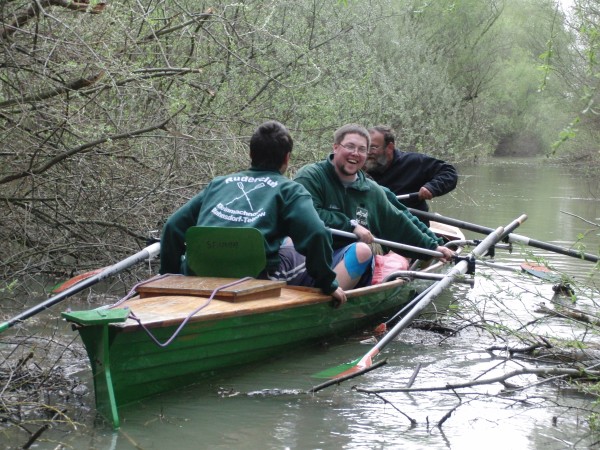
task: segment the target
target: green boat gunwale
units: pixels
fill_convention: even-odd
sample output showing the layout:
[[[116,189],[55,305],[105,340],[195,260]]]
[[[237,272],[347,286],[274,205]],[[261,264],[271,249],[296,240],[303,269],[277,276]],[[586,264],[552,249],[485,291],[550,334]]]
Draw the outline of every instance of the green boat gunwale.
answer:
[[[219,304],[228,309],[214,312],[209,311],[192,316],[188,323],[221,320],[233,317],[247,316],[302,307],[308,305],[324,303],[333,303],[331,296],[322,294],[319,289],[291,286],[285,286],[288,296],[291,291],[297,291],[305,294],[301,302],[291,299],[272,298],[270,302],[265,305],[265,299],[250,300],[237,303],[231,303],[223,300],[213,299],[211,303]],[[386,291],[407,284],[407,279],[397,279],[388,282],[347,291],[347,299],[351,299]],[[186,313],[168,320],[144,320],[144,326],[149,329],[174,326],[180,323],[191,311],[186,311]],[[123,332],[136,332],[140,327],[139,323],[129,317],[125,322],[118,322],[110,323],[110,327],[121,328]],[[190,296],[180,295],[159,295],[139,300],[141,301],[153,299],[156,301],[175,302],[181,301],[186,302]],[[133,298],[124,305],[135,312],[137,298]],[[193,297],[200,301],[209,300],[205,297]]]
[[[117,407],[169,390],[200,381],[205,374],[261,360],[287,349],[335,336],[344,336],[369,326],[397,311],[409,302],[416,291],[430,285],[434,281],[399,278],[390,281],[346,291],[348,302],[340,308],[333,308],[333,299],[314,288],[283,286],[278,296],[273,296],[272,289],[266,298],[249,297],[242,301],[230,301],[214,298],[209,301],[210,295],[153,294],[129,299],[113,309],[82,311],[87,321],[77,322],[77,312],[62,313],[79,333],[86,348],[92,369],[97,410],[112,422],[113,428],[121,426]],[[208,303],[206,307],[190,318],[178,337],[167,349],[157,345],[145,334],[151,331],[160,341],[169,338],[186,318],[204,302]],[[130,317],[122,322],[124,311],[132,311],[143,323],[144,327]],[[444,265],[437,262],[425,268],[420,272],[436,272]],[[98,312],[98,321],[88,321],[86,314],[94,311]],[[212,284],[227,284],[233,280],[210,278]],[[164,311],[172,309],[169,317]]]

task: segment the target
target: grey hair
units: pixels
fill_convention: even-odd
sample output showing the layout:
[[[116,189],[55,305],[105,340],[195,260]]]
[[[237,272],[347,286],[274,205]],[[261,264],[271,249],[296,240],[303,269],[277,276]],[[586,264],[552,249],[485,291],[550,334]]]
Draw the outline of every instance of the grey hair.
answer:
[[[383,125],[378,125],[371,128],[369,128],[369,132],[373,131],[378,132],[382,134],[384,138],[384,146],[386,146],[390,143],[394,143],[395,145],[395,134],[394,130],[390,127]]]

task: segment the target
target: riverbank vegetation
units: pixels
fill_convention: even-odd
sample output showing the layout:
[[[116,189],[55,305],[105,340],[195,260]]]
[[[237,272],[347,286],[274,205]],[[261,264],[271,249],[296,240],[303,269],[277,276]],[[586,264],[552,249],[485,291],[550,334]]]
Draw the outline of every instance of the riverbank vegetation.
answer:
[[[157,237],[166,217],[215,176],[248,166],[248,139],[256,124],[274,118],[288,125],[295,140],[292,173],[302,165],[324,157],[330,148],[333,130],[344,123],[389,124],[399,131],[399,144],[454,162],[475,163],[494,156],[544,156],[578,166],[582,176],[598,177],[600,132],[598,47],[600,16],[598,0],[574,0],[572,9],[565,11],[554,0],[366,1],[167,1],[42,0],[34,2],[0,1],[2,62],[0,66],[0,239],[2,243],[0,290],[8,298],[23,278],[38,274],[63,278],[115,262],[145,246],[148,238]],[[0,367],[0,422],[23,430],[23,443],[33,444],[52,422],[70,430],[77,427],[77,415],[70,406],[88,393],[65,372],[65,362],[86,361],[77,344],[28,335],[26,331],[1,343],[10,350]],[[538,341],[534,332],[513,327],[497,338],[506,342],[505,355]],[[464,322],[497,337],[496,324],[478,322],[462,308]],[[584,337],[597,336],[597,323],[586,323]],[[2,307],[1,320],[20,312]],[[587,341],[574,339],[571,346],[588,345]]]
[[[164,219],[215,175],[247,166],[247,140],[254,127],[264,119],[277,118],[291,129],[296,143],[291,171],[324,156],[330,147],[332,131],[343,123],[390,124],[400,132],[399,144],[455,162],[476,162],[493,155],[547,155],[589,167],[598,162],[598,12],[595,0],[577,0],[567,12],[551,0],[421,2],[367,1],[179,2],[157,1],[152,3],[52,0],[34,3],[2,2],[0,129],[3,145],[0,155],[0,238],[4,244],[0,271],[6,284],[32,273],[70,274],[128,254],[160,231]]]

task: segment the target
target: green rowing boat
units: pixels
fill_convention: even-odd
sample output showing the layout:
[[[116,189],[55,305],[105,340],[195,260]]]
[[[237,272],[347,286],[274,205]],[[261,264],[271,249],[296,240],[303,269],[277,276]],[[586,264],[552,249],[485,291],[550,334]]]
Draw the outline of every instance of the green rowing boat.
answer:
[[[261,360],[284,351],[327,338],[347,335],[377,323],[396,312],[434,281],[429,280],[400,278],[374,285],[347,291],[347,304],[334,309],[332,298],[315,289],[288,286],[283,282],[245,278],[241,279],[168,275],[144,282],[135,289],[138,295],[110,307],[86,311],[64,312],[63,316],[78,331],[87,351],[92,369],[97,410],[116,428],[120,426],[118,406],[199,381],[202,377],[229,368]],[[439,263],[424,269],[423,273],[433,273],[441,267]]]

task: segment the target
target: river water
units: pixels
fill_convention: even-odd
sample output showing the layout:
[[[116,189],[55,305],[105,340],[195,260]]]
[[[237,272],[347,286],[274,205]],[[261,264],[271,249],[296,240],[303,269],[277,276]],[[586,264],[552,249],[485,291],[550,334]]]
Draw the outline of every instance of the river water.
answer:
[[[545,319],[535,310],[542,301],[551,307],[552,284],[515,273],[478,268],[475,288],[455,285],[439,298],[430,313],[454,313],[449,325],[466,326],[453,337],[415,329],[406,330],[382,353],[388,364],[366,375],[310,395],[305,392],[320,381],[310,375],[364,355],[373,344],[368,334],[280,356],[276,359],[223,374],[196,385],[121,408],[122,428],[117,432],[94,413],[92,387],[81,403],[73,404],[69,412],[78,423],[76,427],[66,424],[45,432],[35,448],[145,449],[181,448],[240,449],[463,449],[477,446],[489,449],[553,449],[594,447],[599,436],[589,432],[588,419],[593,399],[547,382],[521,391],[503,392],[504,387],[497,383],[451,391],[365,393],[369,390],[403,387],[420,366],[413,387],[437,387],[478,378],[489,378],[529,364],[522,360],[505,361],[503,352],[489,353],[488,347],[505,343],[484,330],[484,321],[497,327],[521,328],[548,337],[579,338],[579,328],[559,319]],[[516,233],[569,247],[579,240],[589,253],[598,254],[600,243],[599,229],[584,220],[600,223],[600,188],[597,180],[582,179],[566,169],[540,160],[496,160],[474,167],[460,167],[459,187],[451,194],[434,200],[430,205],[435,212],[494,228],[507,224],[524,212],[529,218]],[[575,277],[576,307],[591,312],[597,308],[599,277],[590,275],[595,264],[536,249],[535,255],[546,259],[550,266]],[[518,268],[519,264],[534,255],[517,247],[511,253],[497,249],[496,261]],[[540,381],[531,375],[509,380],[522,387]],[[83,359],[83,370],[75,375],[90,385],[91,375]],[[68,340],[76,337],[64,326]],[[6,445],[23,445],[22,439]],[[437,423],[452,412],[440,427]],[[481,237],[467,232],[469,238]]]

